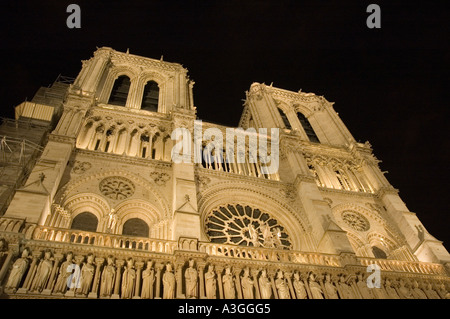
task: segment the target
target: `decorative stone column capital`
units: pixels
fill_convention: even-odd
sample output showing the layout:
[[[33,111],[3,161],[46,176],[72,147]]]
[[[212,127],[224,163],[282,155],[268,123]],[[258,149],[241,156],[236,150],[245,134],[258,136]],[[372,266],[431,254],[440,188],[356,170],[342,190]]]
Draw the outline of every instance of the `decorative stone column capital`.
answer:
[[[98,258],[95,258],[95,263],[97,266],[101,266],[103,264],[105,259],[100,257],[96,257]]]
[[[144,262],[140,261],[139,261],[135,263],[135,268],[138,270],[142,269],[144,265]]]

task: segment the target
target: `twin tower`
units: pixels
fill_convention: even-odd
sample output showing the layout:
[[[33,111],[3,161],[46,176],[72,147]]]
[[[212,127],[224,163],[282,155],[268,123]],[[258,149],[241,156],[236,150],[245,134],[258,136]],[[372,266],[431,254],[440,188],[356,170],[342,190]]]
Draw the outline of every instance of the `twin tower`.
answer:
[[[89,60],[83,61],[80,73],[73,81],[61,79],[48,88],[41,88],[32,101],[16,106],[16,125],[3,126],[4,141],[8,141],[8,132],[29,141],[34,136],[35,149],[26,170],[14,177],[16,186],[5,195],[0,220],[0,236],[4,241],[5,256],[0,274],[0,286],[5,283],[13,263],[25,248],[32,252],[36,269],[29,268],[18,285],[26,288],[28,272],[36,270],[43,257],[43,250],[50,250],[62,262],[69,251],[78,258],[81,267],[89,254],[95,255],[100,276],[108,256],[120,260],[152,261],[157,265],[171,264],[176,269],[185,270],[194,260],[199,276],[198,297],[204,296],[204,269],[208,264],[214,266],[217,280],[224,274],[224,269],[231,266],[237,279],[249,267],[257,282],[264,268],[275,283],[277,270],[286,273],[346,274],[349,278],[374,263],[380,265],[382,273],[396,281],[416,275],[436,287],[449,282],[448,271],[450,256],[440,241],[430,235],[415,214],[409,210],[381,171],[369,143],[357,143],[333,108],[333,103],[312,93],[294,92],[254,82],[248,90],[238,126],[245,132],[244,147],[240,149],[216,149],[199,162],[190,161],[174,162],[171,155],[174,146],[173,131],[182,127],[194,137],[196,112],[193,95],[194,82],[182,65],[120,52],[104,47],[97,49]],[[277,147],[279,162],[278,171],[266,172],[262,158],[251,153],[250,141],[255,137]],[[228,128],[203,120],[201,130],[215,129],[225,135]],[[182,270],[177,275],[177,297],[185,295]],[[59,265],[55,259],[53,278],[49,275],[47,287],[51,292],[51,280],[56,280]],[[201,144],[203,150],[216,138],[205,134]],[[277,141],[270,134],[270,129],[278,129]],[[291,284],[290,296],[295,299],[296,293]],[[266,136],[259,133],[262,128],[269,129]],[[362,295],[354,285],[355,297]],[[305,285],[311,284],[305,276]]]

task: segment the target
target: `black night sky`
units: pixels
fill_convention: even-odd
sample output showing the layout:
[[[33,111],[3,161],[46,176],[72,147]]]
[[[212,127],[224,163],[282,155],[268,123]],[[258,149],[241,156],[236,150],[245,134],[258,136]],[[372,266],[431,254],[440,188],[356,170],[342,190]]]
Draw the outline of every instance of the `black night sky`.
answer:
[[[450,247],[447,183],[450,179],[448,166],[450,162],[448,118],[450,63],[450,18],[444,1],[290,1],[109,1],[2,1],[0,26],[1,54],[0,110],[2,116],[14,118],[13,107],[26,99],[31,99],[40,86],[49,86],[59,74],[75,77],[81,68],[81,60],[89,59],[97,47],[107,46],[120,51],[158,59],[163,55],[164,60],[184,64],[194,82],[194,101],[200,119],[237,127],[242,109],[242,101],[252,82],[260,82],[295,91],[313,92],[335,102],[335,109],[356,139],[361,142],[369,141],[373,145],[375,155],[383,161],[380,165],[392,185],[400,190],[400,195],[410,210],[416,213],[430,233]],[[369,29],[366,25],[367,7],[371,2],[381,6],[381,29]],[[71,2],[81,6],[81,29],[68,29],[66,8]]]

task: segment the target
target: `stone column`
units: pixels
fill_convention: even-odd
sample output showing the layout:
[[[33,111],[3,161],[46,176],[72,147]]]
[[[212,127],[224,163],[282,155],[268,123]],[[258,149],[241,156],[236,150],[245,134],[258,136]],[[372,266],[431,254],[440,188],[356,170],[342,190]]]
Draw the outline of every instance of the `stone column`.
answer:
[[[42,291],[42,294],[46,295],[50,295],[53,289],[53,287],[55,283],[55,278],[59,265],[60,262],[63,257],[63,255],[59,253],[56,253],[54,256],[54,261],[53,268],[46,287],[47,288]]]
[[[307,278],[308,276],[302,273],[300,273],[300,281],[301,279],[303,283],[304,283],[308,298],[309,299],[313,299],[312,293],[311,293],[308,282]]]
[[[21,288],[18,289],[17,293],[27,293],[28,289],[29,290],[34,277],[34,273],[36,269],[36,265],[39,258],[41,254],[41,252],[40,252],[33,254],[33,259],[29,269],[25,280]]]
[[[291,278],[292,278],[292,272],[284,272],[285,276],[288,282],[289,289],[291,294],[291,298],[293,299],[297,299],[296,298],[295,290],[294,290]]]
[[[133,298],[134,299],[140,299],[141,281],[141,277],[142,269],[144,265],[144,262],[140,261],[141,262],[136,262],[135,267],[137,270],[136,275],[136,279],[135,294]]]
[[[269,269],[268,271],[267,269],[267,273],[271,283],[273,294],[275,299],[279,299],[277,290],[275,285],[274,278],[275,274],[276,276],[276,271],[274,270]]]
[[[236,287],[238,299],[243,299],[242,289],[241,287],[240,274],[242,270],[242,268],[234,267],[234,273],[235,277]]]
[[[155,299],[161,299],[161,271],[163,268],[164,267],[163,264],[159,263],[155,265],[156,271],[157,271],[156,276],[156,288]]]
[[[199,262],[196,264],[198,264],[199,288],[199,299],[206,299],[205,290],[204,276],[204,272],[205,262]]]
[[[259,270],[257,269],[251,269],[251,274],[252,274],[255,285],[255,299],[259,299],[261,298],[259,288],[258,278]]]
[[[223,287],[222,278],[223,266],[216,266],[215,269],[217,276],[217,284],[219,288],[219,297],[220,299],[224,299]]]
[[[96,268],[94,277],[93,282],[92,289],[88,296],[88,298],[94,298],[94,299],[98,298],[98,290],[100,278],[100,271],[101,267],[104,262],[104,258],[95,258]]]
[[[119,296],[120,290],[121,279],[122,273],[122,268],[125,262],[123,259],[119,259],[121,260],[116,260],[116,278],[114,286],[114,292],[112,296],[111,295],[111,299],[120,299],[120,294]]]
[[[324,295],[324,299],[329,299],[327,292],[324,286],[323,279],[323,275],[317,275],[317,281],[320,285]],[[333,282],[333,277],[331,277],[331,281]],[[338,288],[338,287],[335,283],[336,288]]]
[[[182,261],[177,261],[175,265],[176,287],[176,291],[175,298],[178,299],[183,299],[186,297],[185,296],[182,291],[183,283],[183,266],[185,262],[184,260]]]

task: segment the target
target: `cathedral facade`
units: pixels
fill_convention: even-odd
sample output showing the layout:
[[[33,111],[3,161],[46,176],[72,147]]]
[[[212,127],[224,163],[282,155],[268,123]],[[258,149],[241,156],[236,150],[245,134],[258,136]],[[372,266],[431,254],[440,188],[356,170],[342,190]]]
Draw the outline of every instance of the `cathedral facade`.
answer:
[[[450,255],[440,241],[430,235],[415,214],[409,210],[381,171],[369,143],[362,144],[355,140],[333,108],[333,103],[312,93],[294,92],[254,82],[247,92],[238,129],[197,120],[193,96],[193,82],[182,65],[120,52],[103,46],[90,59],[82,62],[82,68],[75,80],[59,79],[50,87],[39,90],[34,99],[16,106],[16,119],[4,121],[0,129],[2,136],[2,159],[5,172],[17,172],[1,175],[0,248],[0,290],[2,298],[223,299],[442,299],[450,297]],[[18,162],[11,156],[8,161],[6,146],[20,138],[28,143]],[[175,149],[182,153],[181,160],[174,160]],[[257,153],[265,143],[265,156]],[[266,169],[276,162],[276,169]]]

